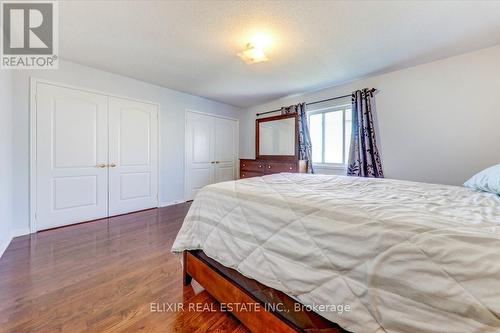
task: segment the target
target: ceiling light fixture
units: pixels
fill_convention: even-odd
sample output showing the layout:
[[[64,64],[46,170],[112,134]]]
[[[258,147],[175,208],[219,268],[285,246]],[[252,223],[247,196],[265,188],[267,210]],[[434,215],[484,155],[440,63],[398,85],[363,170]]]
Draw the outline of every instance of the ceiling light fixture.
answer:
[[[268,61],[268,58],[265,53],[263,47],[257,47],[252,44],[253,43],[248,43],[245,50],[237,54],[240,58],[248,64],[250,64]]]

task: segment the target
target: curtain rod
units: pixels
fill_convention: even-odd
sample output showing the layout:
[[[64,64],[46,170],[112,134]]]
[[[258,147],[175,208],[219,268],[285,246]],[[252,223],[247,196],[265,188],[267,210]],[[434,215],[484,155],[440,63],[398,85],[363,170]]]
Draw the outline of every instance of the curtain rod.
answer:
[[[317,101],[306,103],[306,106],[312,105],[324,102],[340,99],[353,96],[352,95],[352,92],[351,94],[329,98]],[[256,116],[264,115],[267,114],[281,111],[281,107],[280,109],[273,110],[265,112],[260,113],[256,113]],[[368,91],[370,92],[374,92],[377,90],[374,88],[370,90]]]

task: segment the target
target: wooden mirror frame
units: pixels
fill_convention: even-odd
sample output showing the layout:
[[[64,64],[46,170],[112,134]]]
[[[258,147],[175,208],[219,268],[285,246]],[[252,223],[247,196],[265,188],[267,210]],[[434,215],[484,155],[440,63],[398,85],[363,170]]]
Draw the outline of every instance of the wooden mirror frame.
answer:
[[[296,161],[299,157],[299,146],[298,138],[299,140],[298,121],[298,115],[295,113],[291,114],[288,114],[268,117],[256,119],[255,143],[256,151],[256,159],[279,160],[291,160]],[[288,118],[295,118],[295,155],[260,155],[260,144],[259,140],[260,136],[259,133],[260,123],[265,122],[275,121],[283,119],[287,119]]]

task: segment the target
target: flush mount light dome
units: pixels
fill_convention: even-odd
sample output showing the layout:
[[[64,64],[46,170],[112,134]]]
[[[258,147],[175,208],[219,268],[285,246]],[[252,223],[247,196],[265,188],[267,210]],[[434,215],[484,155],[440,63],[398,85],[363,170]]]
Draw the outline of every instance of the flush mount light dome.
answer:
[[[252,64],[262,62],[268,61],[269,60],[265,53],[264,49],[261,45],[260,47],[256,46],[252,43],[248,43],[245,50],[237,54],[240,58],[248,64]]]

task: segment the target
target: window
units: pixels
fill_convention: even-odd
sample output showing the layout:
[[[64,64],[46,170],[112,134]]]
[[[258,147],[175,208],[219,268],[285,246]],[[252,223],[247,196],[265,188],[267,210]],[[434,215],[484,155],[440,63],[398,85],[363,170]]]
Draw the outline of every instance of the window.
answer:
[[[343,165],[347,164],[349,152],[351,136],[352,116],[351,104],[342,104],[344,105],[331,106],[319,109],[309,110],[308,113],[309,128],[312,142],[312,159],[314,164],[339,164]]]

